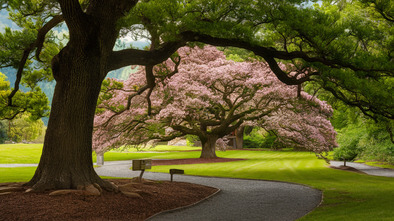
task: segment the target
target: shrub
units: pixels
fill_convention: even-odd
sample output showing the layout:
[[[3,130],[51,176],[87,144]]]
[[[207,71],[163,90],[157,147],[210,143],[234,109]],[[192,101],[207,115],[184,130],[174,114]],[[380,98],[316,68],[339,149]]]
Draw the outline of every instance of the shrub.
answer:
[[[279,142],[277,142],[277,137],[274,132],[268,131],[268,132],[261,128],[256,127],[247,135],[244,136],[244,148],[262,148],[277,149],[282,148],[282,144],[281,146]]]
[[[200,141],[199,137],[195,135],[186,135],[185,138],[186,138],[187,146],[194,146],[194,144],[196,141]]]
[[[334,152],[333,156],[334,160],[352,161],[358,156],[359,152],[360,151],[356,148],[350,147],[339,147],[334,150]]]
[[[338,142],[340,147],[335,149],[333,156],[335,160],[341,160],[341,158],[348,158],[345,160],[352,160],[355,158],[360,159],[366,161],[383,161],[394,165],[394,146],[390,139],[384,124],[374,124],[367,121],[361,121],[361,120],[355,124],[351,124],[339,131]]]
[[[253,128],[251,132],[249,134],[245,135],[244,136],[243,144],[244,148],[262,148],[263,146],[265,137],[264,137],[262,129],[255,127],[257,128]]]

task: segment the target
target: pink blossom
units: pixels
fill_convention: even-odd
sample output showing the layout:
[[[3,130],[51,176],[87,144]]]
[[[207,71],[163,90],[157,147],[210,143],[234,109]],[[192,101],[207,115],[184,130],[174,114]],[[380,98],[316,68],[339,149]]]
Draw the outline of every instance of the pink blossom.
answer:
[[[152,139],[161,139],[165,137],[183,135],[188,132],[200,136],[214,134],[220,139],[234,130],[234,125],[240,125],[246,123],[260,126],[277,132],[279,140],[285,144],[294,146],[298,145],[317,152],[326,151],[337,145],[335,141],[336,133],[328,119],[332,113],[332,108],[326,103],[304,92],[297,98],[297,87],[286,85],[280,82],[264,62],[236,62],[227,60],[222,52],[210,45],[203,48],[196,48],[183,47],[178,50],[181,60],[177,73],[169,78],[165,75],[174,71],[176,65],[170,59],[155,67],[156,85],[150,97],[152,111],[152,115],[148,116],[147,103],[147,91],[131,99],[130,108],[126,110],[128,97],[136,92],[146,84],[145,69],[141,68],[136,72],[130,75],[126,81],[119,81],[109,78],[109,83],[100,95],[101,101],[97,108],[104,110],[96,114],[95,121],[94,142],[93,147],[97,152],[125,145],[134,145]],[[217,140],[221,147],[226,143],[222,140]],[[122,114],[113,115],[118,112]]]

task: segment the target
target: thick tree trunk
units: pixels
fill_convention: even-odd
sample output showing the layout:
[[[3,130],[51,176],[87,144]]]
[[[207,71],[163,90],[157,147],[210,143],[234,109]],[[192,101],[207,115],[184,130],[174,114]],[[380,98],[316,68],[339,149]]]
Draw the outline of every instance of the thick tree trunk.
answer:
[[[216,142],[219,136],[211,135],[204,138],[200,138],[200,139],[202,143],[202,151],[200,157],[201,158],[208,159],[217,158],[216,153]]]
[[[68,46],[53,60],[53,73],[57,82],[53,99],[51,112],[50,116],[42,154],[39,164],[34,176],[27,185],[32,187],[34,191],[42,191],[52,189],[73,189],[95,183],[106,189],[110,190],[114,187],[108,183],[103,181],[94,171],[92,159],[92,137],[93,123],[96,105],[101,85],[103,79],[100,67],[100,59],[99,55],[91,53],[90,54],[83,50],[72,48]]]
[[[236,149],[242,149],[243,147],[243,138],[244,130],[244,126],[240,126],[236,131],[235,136],[236,145]]]

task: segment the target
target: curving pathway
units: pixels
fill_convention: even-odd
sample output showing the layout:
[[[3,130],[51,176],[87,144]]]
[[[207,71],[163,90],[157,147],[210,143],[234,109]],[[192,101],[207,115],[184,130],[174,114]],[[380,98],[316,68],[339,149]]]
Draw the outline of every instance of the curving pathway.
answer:
[[[322,199],[322,193],[318,190],[305,186],[288,183],[271,181],[251,180],[191,176],[183,175],[174,175],[174,181],[189,182],[215,187],[221,189],[219,193],[212,197],[194,206],[179,210],[163,213],[155,216],[148,220],[180,220],[184,221],[201,220],[273,220],[277,221],[286,220],[295,220],[307,214],[319,205]],[[95,169],[98,174],[103,176],[122,177],[134,177],[139,176],[139,171],[129,171],[132,161],[117,161],[115,162],[105,162],[105,165]],[[159,180],[170,180],[170,174],[145,172],[143,177],[148,179]]]
[[[359,163],[347,162],[346,163],[347,166],[355,168],[367,174],[377,176],[394,177],[394,171],[393,169],[381,168],[367,165]],[[341,166],[345,163],[342,161],[330,161],[330,165],[338,167],[339,166]]]

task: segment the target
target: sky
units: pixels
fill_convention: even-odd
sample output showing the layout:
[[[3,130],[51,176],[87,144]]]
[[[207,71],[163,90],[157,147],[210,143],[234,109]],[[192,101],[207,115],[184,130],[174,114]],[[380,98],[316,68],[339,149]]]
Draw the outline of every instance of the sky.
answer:
[[[16,29],[18,28],[15,23],[14,23],[10,20],[8,18],[8,12],[5,10],[0,10],[0,32],[4,32],[6,26],[7,27],[11,27],[12,29]]]
[[[4,10],[0,10],[0,32],[3,33],[6,27],[10,27],[12,29],[19,29],[19,27],[8,18],[8,13],[7,11],[3,9]],[[141,49],[146,46],[150,44],[149,43],[148,39],[139,39],[136,41],[129,35],[122,37],[119,39],[126,44],[128,47],[131,43],[134,47],[141,48]],[[68,29],[64,24],[62,27],[54,30],[54,31],[61,40],[63,36],[63,34],[68,34]]]

